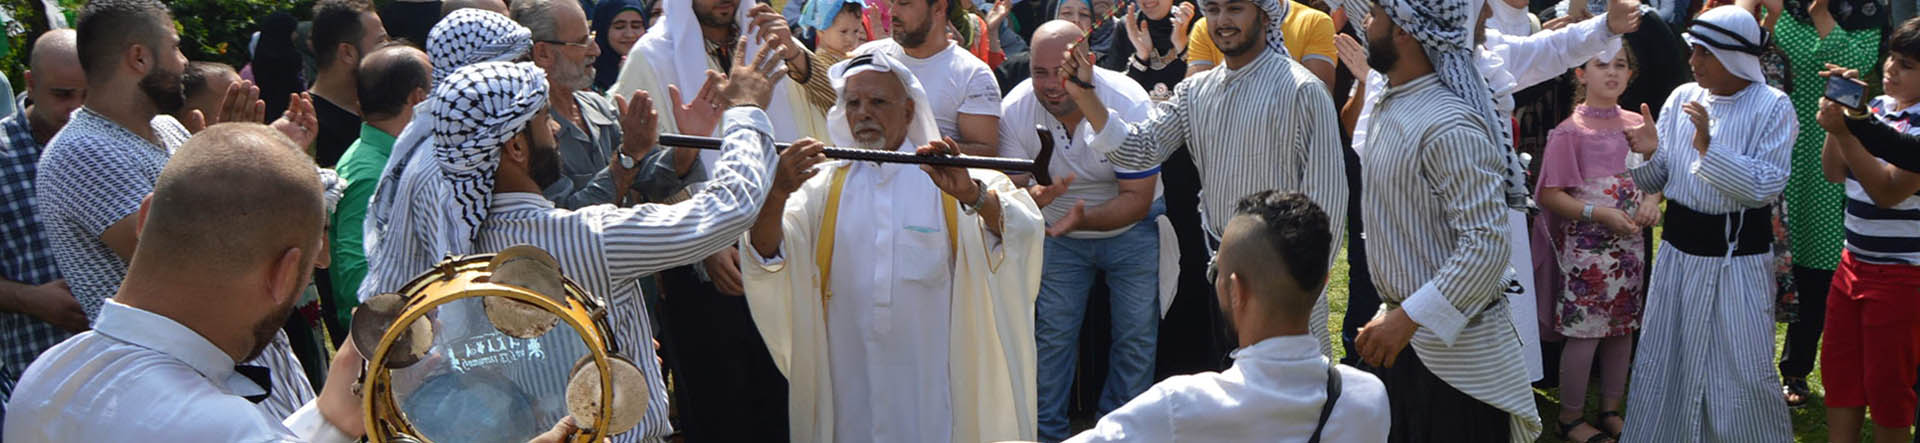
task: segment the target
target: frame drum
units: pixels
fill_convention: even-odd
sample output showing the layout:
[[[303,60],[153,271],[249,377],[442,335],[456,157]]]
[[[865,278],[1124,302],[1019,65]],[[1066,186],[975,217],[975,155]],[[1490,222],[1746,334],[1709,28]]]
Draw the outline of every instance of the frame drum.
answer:
[[[360,388],[368,439],[373,442],[444,442],[523,441],[551,429],[560,418],[571,416],[579,430],[567,442],[596,442],[634,428],[645,414],[649,392],[644,376],[632,362],[620,356],[621,347],[611,339],[604,302],[561,275],[557,260],[536,247],[521,245],[500,252],[448,258],[406,284],[399,293],[372,297],[354,310],[350,340],[367,359]]]

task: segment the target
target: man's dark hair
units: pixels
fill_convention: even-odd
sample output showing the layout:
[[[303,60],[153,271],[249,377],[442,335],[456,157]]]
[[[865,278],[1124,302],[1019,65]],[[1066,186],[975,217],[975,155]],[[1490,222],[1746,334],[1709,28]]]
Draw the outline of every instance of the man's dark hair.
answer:
[[[226,73],[234,73],[237,77],[237,72],[229,65],[215,62],[199,61],[191,61],[187,66],[183,74],[184,94],[188,97],[193,97],[205,91],[209,87],[208,80]]]
[[[1887,42],[1888,52],[1901,54],[1913,59],[1920,60],[1920,16],[1900,23],[1892,32]]]
[[[158,46],[163,35],[173,30],[170,11],[159,0],[92,0],[83,6],[76,20],[76,44],[82,67],[90,84],[110,78],[114,71],[113,66],[130,46],[136,44],[144,45],[158,57],[161,50]]]
[[[1322,209],[1304,195],[1299,193],[1268,190],[1246,196],[1237,202],[1235,210],[1236,216],[1249,216],[1258,220],[1261,228],[1259,233],[1273,253],[1285,262],[1286,270],[1303,292],[1316,295],[1324,285],[1328,274],[1328,257],[1330,252],[1332,235],[1329,226],[1329,219]]]
[[[344,43],[357,45],[360,39],[364,37],[367,30],[363,28],[360,18],[363,13],[370,13],[374,11],[372,3],[368,0],[322,0],[314,5],[314,17],[311,27],[311,44],[317,65],[323,69],[332,64],[337,53],[337,45]]]
[[[431,66],[413,55],[421,52],[416,48],[398,41],[383,44],[366,55],[357,69],[357,94],[365,120],[381,120],[404,112],[412,92],[418,89],[429,89],[432,81]]]

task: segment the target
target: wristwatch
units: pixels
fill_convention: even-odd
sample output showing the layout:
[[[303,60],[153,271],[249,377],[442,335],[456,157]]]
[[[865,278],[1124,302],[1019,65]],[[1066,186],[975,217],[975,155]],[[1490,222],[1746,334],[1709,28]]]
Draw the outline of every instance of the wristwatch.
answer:
[[[623,152],[621,153],[617,153],[619,163],[622,168],[630,170],[635,169],[638,165],[638,160],[632,157]]]

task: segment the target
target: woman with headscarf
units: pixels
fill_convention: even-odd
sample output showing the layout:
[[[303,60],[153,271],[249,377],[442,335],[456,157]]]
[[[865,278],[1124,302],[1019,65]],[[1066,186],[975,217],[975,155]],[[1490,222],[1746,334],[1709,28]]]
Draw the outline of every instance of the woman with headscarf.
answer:
[[[293,16],[285,12],[278,12],[268,16],[262,21],[259,42],[255,45],[252,64],[255,81],[260,90],[260,96],[266,106],[266,121],[275,121],[287,108],[290,94],[304,91],[306,83],[302,76],[303,68],[302,57],[296,48],[294,37],[298,24]]]
[[[649,6],[641,0],[605,0],[594,7],[591,24],[595,42],[600,48],[600,53],[594,62],[596,73],[593,86],[596,90],[605,91],[617,80],[621,66],[630,50],[645,32],[651,19]]]
[[[1786,404],[1797,407],[1809,400],[1810,392],[1806,378],[1813,368],[1823,329],[1826,293],[1839,260],[1846,233],[1842,223],[1845,187],[1824,180],[1820,171],[1821,151],[1826,135],[1821,131],[1801,130],[1793,145],[1791,172],[1784,192],[1788,217],[1793,221],[1788,227],[1797,303],[1797,320],[1789,325],[1779,366],[1783,380]],[[1787,56],[1791,87],[1786,89],[1803,129],[1816,127],[1814,113],[1825,90],[1826,78],[1819,75],[1830,64],[1860,70],[1863,78],[1876,79],[1882,28],[1886,23],[1887,6],[1878,0],[1785,0],[1779,11],[1769,11],[1773,20],[1774,41]]]

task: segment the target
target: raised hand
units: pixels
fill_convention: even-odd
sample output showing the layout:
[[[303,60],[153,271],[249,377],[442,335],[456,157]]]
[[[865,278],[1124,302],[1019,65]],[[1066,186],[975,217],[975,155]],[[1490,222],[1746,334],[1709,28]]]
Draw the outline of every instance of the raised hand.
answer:
[[[281,117],[273,122],[271,126],[285,135],[303,150],[312,145],[317,136],[318,130],[317,115],[309,93],[291,93],[288,107]]]
[[[705,80],[691,102],[684,101],[677,85],[669,85],[668,89],[673,105],[671,109],[675,118],[678,132],[682,134],[699,135],[706,135],[711,133],[717,124],[724,110],[719,102],[718,87],[725,79],[719,73],[709,70]]]
[[[1030,196],[1035,202],[1037,207],[1046,207],[1057,198],[1065,193],[1070,185],[1076,178],[1074,174],[1070,173],[1064,177],[1054,181],[1053,185],[1035,185],[1027,188]]]
[[[1077,100],[1085,99],[1093,95],[1093,79],[1094,73],[1092,56],[1084,44],[1076,42],[1069,45],[1065,51],[1060,71],[1056,75],[1069,94]],[[1078,83],[1069,79],[1079,79]]]
[[[1367,61],[1368,49],[1348,34],[1337,34],[1333,38],[1341,65],[1347,69],[1350,74],[1364,82],[1370,69]]]
[[[658,142],[658,115],[648,93],[643,90],[637,90],[631,95],[631,99],[624,99],[615,95],[613,100],[620,115],[619,123],[622,133],[621,153],[636,159],[644,158]]]
[[[1138,3],[1129,3],[1127,12],[1122,22],[1129,40],[1133,45],[1137,58],[1144,60],[1150,60],[1153,46],[1150,34],[1146,27],[1145,21],[1138,19]]]
[[[733,54],[734,60],[729,73],[721,78],[722,82],[718,88],[720,96],[728,107],[746,105],[751,105],[764,108],[770,103],[775,80],[786,73],[786,65],[771,53],[778,45],[763,45],[750,62],[745,59],[747,37],[743,37],[737,41]],[[715,74],[709,74],[710,80]]]
[[[1189,46],[1189,27],[1192,23],[1195,15],[1195,7],[1193,3],[1180,3],[1172,12],[1173,28],[1171,38],[1176,53],[1183,51]]]
[[[1694,129],[1693,144],[1695,149],[1704,155],[1710,144],[1710,120],[1707,108],[1701,102],[1689,102],[1682,105],[1683,111],[1688,117]]]
[[[1637,30],[1642,16],[1639,10],[1641,2],[1637,0],[1608,0],[1607,13],[1607,24],[1610,31],[1615,34],[1625,34]]]
[[[1005,19],[1009,16],[1012,0],[996,0],[984,18],[988,31],[988,35],[994,35],[1001,28]]]
[[[791,27],[785,17],[766,3],[759,3],[749,10],[749,15],[753,21],[751,29],[757,29],[758,40],[764,45],[776,45],[780,47],[779,59],[784,60],[792,60],[797,57],[806,55],[804,47],[800,46],[792,36]]]
[[[1651,155],[1657,150],[1659,142],[1655,119],[1648,117],[1639,125],[1628,128],[1626,132],[1630,147],[1633,152],[1644,155]],[[1640,114],[1647,117],[1652,115],[1648,106],[1643,103],[1640,107]]]

